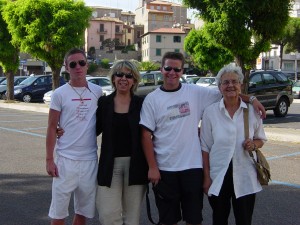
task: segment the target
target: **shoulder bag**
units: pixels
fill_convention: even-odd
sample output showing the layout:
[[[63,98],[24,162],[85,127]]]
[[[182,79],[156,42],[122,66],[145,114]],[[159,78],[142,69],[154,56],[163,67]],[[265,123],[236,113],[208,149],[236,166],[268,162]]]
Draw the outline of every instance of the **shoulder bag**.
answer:
[[[268,184],[271,179],[270,167],[265,157],[262,152],[259,149],[255,149],[257,160],[255,160],[255,159],[252,152],[250,151],[248,151],[248,152],[254,163],[257,173],[257,178],[261,185],[268,185]],[[249,138],[249,112],[248,108],[244,108],[244,123],[245,139]]]

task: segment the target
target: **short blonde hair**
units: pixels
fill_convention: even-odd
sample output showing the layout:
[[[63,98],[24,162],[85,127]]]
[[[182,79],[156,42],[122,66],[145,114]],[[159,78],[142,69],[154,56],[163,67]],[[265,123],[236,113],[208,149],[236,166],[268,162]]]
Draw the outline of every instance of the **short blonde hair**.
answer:
[[[116,87],[113,81],[114,79],[114,75],[118,72],[119,72],[124,68],[130,70],[133,76],[134,83],[133,86],[130,91],[132,95],[137,88],[141,78],[140,79],[140,74],[138,70],[138,68],[135,62],[134,61],[126,60],[117,60],[113,65],[109,73],[112,85],[116,91]]]

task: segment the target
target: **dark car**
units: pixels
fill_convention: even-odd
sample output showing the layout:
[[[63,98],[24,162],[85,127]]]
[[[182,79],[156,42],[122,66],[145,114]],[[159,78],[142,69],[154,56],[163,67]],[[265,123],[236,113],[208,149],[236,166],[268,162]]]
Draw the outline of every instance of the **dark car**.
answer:
[[[7,80],[5,79],[4,81],[0,83],[0,99],[6,99],[6,95],[5,95],[7,88]],[[14,86],[15,86],[19,85],[22,81],[28,78],[28,76],[14,76]]]
[[[52,89],[52,75],[34,75],[36,76],[31,76],[26,79],[26,80],[22,81],[19,85],[14,87],[14,98],[25,102],[40,101],[44,100],[43,99],[44,94]],[[66,83],[63,77],[60,77],[60,86]]]
[[[280,71],[258,71],[250,74],[249,81],[248,95],[255,95],[261,103],[262,103],[266,110],[273,110],[275,116],[280,117],[285,117],[288,111],[288,107],[293,103],[292,83],[285,74]]]
[[[135,94],[139,96],[144,97],[148,94],[156,89],[163,84],[163,73],[162,75],[161,71],[149,71],[147,72],[141,72],[141,80],[135,93]],[[187,83],[185,79],[182,76],[180,79],[181,84],[182,83]]]

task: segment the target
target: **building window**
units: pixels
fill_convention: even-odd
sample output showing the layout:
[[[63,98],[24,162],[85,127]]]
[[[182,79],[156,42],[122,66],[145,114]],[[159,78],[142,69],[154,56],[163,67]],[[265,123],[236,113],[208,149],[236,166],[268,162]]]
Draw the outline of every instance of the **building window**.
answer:
[[[104,35],[100,35],[100,42],[103,42],[104,40]]]
[[[181,43],[181,36],[173,36],[173,42]]]
[[[180,51],[180,49],[176,49],[173,51],[179,53]]]
[[[141,35],[141,31],[137,31],[137,37],[138,39]]]
[[[161,6],[157,6],[157,10],[160,10],[161,8]]]
[[[156,49],[156,56],[161,56],[161,49]]]
[[[115,28],[115,32],[118,33],[120,32],[120,26],[116,26]]]
[[[129,27],[128,32],[129,33],[131,33],[131,29]]]
[[[166,11],[167,11],[167,7],[165,6],[163,6],[163,10]]]
[[[100,24],[100,32],[104,32],[104,24]]]
[[[152,20],[156,20],[156,15],[152,15]]]
[[[131,41],[132,40],[128,39],[128,45],[131,45]]]
[[[161,42],[161,35],[156,35],[156,42]]]
[[[164,15],[164,21],[169,21],[169,15]]]
[[[292,62],[284,62],[283,65],[284,70],[291,71],[295,70],[294,69],[294,63]]]
[[[150,9],[152,9],[153,11],[154,7],[153,4],[152,6],[151,4]]]

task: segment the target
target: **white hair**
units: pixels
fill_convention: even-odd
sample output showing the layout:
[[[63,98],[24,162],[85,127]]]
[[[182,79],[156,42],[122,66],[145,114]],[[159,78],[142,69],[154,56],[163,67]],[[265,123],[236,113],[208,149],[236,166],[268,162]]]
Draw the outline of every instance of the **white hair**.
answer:
[[[216,77],[217,82],[218,86],[220,86],[221,78],[224,74],[229,73],[234,73],[238,75],[239,82],[242,84],[243,82],[244,76],[242,72],[242,69],[238,66],[237,66],[232,63],[230,64],[229,64],[223,67],[218,73]]]

